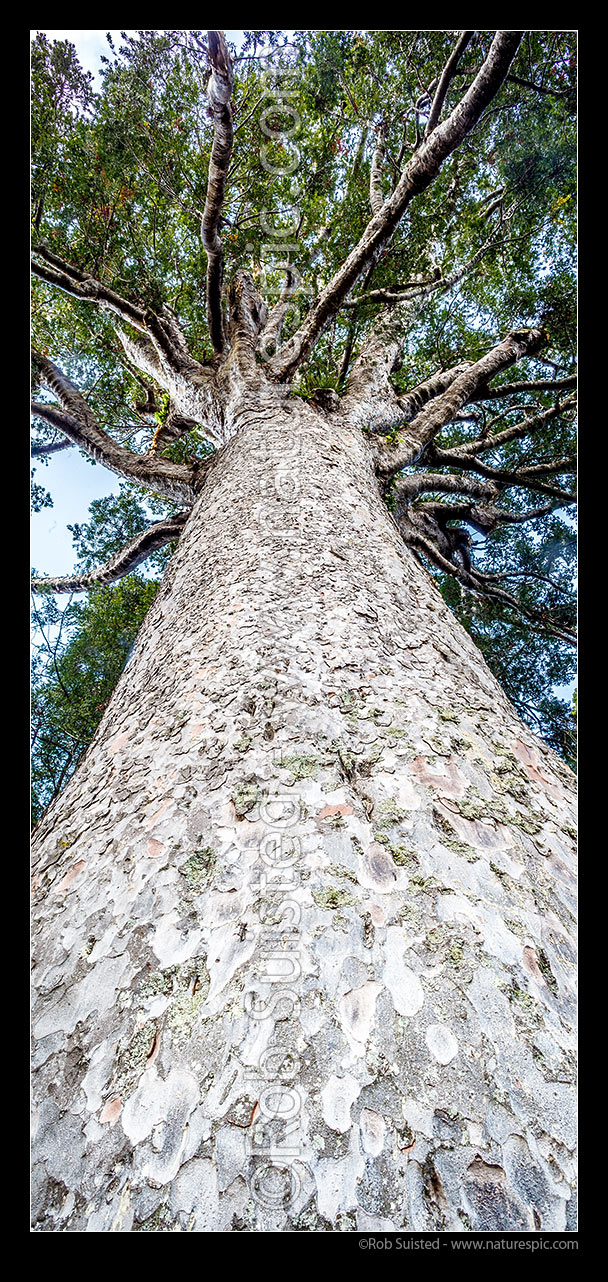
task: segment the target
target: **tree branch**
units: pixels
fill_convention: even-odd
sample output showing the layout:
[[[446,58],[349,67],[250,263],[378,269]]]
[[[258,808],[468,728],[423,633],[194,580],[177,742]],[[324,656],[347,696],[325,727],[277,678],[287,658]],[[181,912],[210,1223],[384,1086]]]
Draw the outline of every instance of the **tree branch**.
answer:
[[[287,266],[285,270],[286,274],[279,298],[269,314],[267,322],[262,332],[263,354],[266,356],[273,353],[279,345],[281,332],[284,321],[291,305],[291,299],[299,290],[301,277],[291,266]]]
[[[360,303],[377,302],[387,305],[410,301],[416,297],[427,297],[436,292],[445,293],[461,280],[479,263],[484,255],[496,242],[498,234],[513,215],[518,207],[517,201],[511,208],[506,216],[501,215],[496,225],[486,240],[468,261],[444,277],[439,270],[434,277],[421,280],[413,280],[402,285],[373,290],[352,299],[346,299],[341,305],[341,310],[357,307]]]
[[[76,298],[95,303],[114,312],[145,336],[174,373],[187,373],[201,368],[190,354],[176,319],[165,305],[158,314],[124,298],[85,271],[66,262],[44,245],[38,245],[33,252],[47,261],[40,263],[32,260],[32,272],[42,280],[59,288]]]
[[[534,465],[530,467],[513,470],[493,468],[475,458],[467,457],[465,461],[456,453],[433,447],[427,456],[430,463],[441,465],[463,467],[480,475],[497,484],[501,491],[516,486],[532,490],[558,499],[565,505],[576,503],[576,495],[544,483],[538,478],[556,471],[575,471],[576,460],[570,457],[546,464]]]
[[[497,600],[513,609],[532,622],[539,624],[549,632],[572,645],[576,645],[576,636],[560,626],[553,623],[541,613],[523,606],[515,597],[494,585],[492,581],[476,570],[467,571],[444,557],[434,545],[419,532],[398,522],[404,541],[409,545],[420,549],[437,568],[450,575],[468,589],[482,596]]]
[[[482,68],[460,102],[445,122],[438,126],[408,162],[394,191],[371,220],[357,245],[313,304],[301,327],[268,365],[269,373],[278,380],[290,378],[300,362],[308,353],[372,257],[391,236],[413,198],[428,187],[439,172],[442,164],[472,129],[487,105],[494,97],[504,80],[521,40],[521,32],[497,32]]]
[[[450,84],[454,76],[460,57],[473,37],[474,31],[463,31],[442,72],[439,81],[431,107],[425,132],[425,138],[429,137],[438,124],[445,99]]]
[[[550,461],[519,468],[510,474],[519,481],[566,472],[567,473],[575,473],[577,464],[576,456],[565,456]]]
[[[104,585],[117,581],[130,573],[153,553],[179,537],[190,512],[182,512],[173,517],[158,522],[133,538],[113,557],[102,566],[86,574],[52,578],[33,578],[31,585],[33,591],[51,593],[82,592],[92,587]]]
[[[471,397],[472,402],[481,401],[516,394],[521,392],[541,390],[561,391],[575,387],[577,383],[577,375],[575,374],[560,380],[543,380],[531,381],[527,380],[515,383],[501,385],[495,388],[486,387],[478,389],[475,395]]]
[[[167,362],[150,339],[142,334],[129,335],[116,326],[116,334],[130,363],[154,379],[159,386],[169,393],[176,412],[184,418],[191,419],[200,426],[209,439],[220,446],[224,440],[224,398],[214,371],[191,359],[189,370],[177,369]]]
[[[251,390],[258,385],[262,376],[255,359],[255,352],[259,333],[267,318],[267,310],[265,302],[259,293],[250,273],[242,269],[237,269],[231,280],[227,297],[229,316],[226,333],[230,343],[230,353],[222,368],[220,378],[224,385],[242,385],[242,379],[248,380]]]
[[[373,215],[377,215],[380,211],[384,202],[382,191],[382,166],[386,145],[386,126],[382,121],[377,130],[377,137],[372,156],[370,171],[370,205]]]
[[[144,308],[117,294],[87,272],[67,262],[51,251],[43,243],[34,248],[34,254],[46,262],[40,263],[33,259],[31,265],[33,274],[48,283],[54,285],[74,297],[99,304],[109,308],[138,329],[147,332]]]
[[[445,293],[475,267],[495,241],[505,219],[501,210],[499,222],[484,243],[467,262],[443,278],[439,272],[437,277],[424,281],[413,281],[408,286],[408,293],[397,294],[387,290],[375,290],[344,303],[345,308],[363,301],[382,301],[399,304],[394,314],[384,312],[378,317],[371,329],[349,380],[347,403],[349,412],[359,424],[374,432],[391,431],[409,421],[413,415],[409,412],[408,398],[396,398],[387,375],[397,366],[405,337],[410,331],[416,315],[415,300],[418,310],[422,310],[424,300],[437,291]],[[388,411],[379,416],[377,407],[381,399]],[[507,222],[513,215],[518,204],[514,204],[506,217]],[[457,373],[469,367],[472,362],[466,362],[456,369]],[[439,390],[445,390],[453,380],[450,376]],[[434,387],[430,395],[438,395]],[[359,404],[355,406],[355,397],[359,398]],[[429,397],[425,397],[420,404],[424,404]]]
[[[474,441],[464,442],[451,452],[457,453],[466,467],[468,456],[476,456],[482,453],[492,451],[515,439],[520,439],[533,434],[565,410],[572,408],[576,405],[576,396],[571,396],[561,403],[558,401],[554,406],[497,433]]]
[[[48,455],[57,452],[61,451],[72,446],[72,442],[68,440],[64,440],[56,442],[44,444],[33,444],[30,452],[32,458]]]
[[[419,298],[415,298],[410,302],[402,303],[394,314],[381,316],[368,335],[349,375],[341,405],[342,414],[354,425],[371,432],[389,431],[396,423],[403,422],[404,413],[389,378],[390,374],[399,367],[403,333],[411,332],[423,305]]]
[[[538,85],[531,81],[522,78],[512,74],[508,75],[507,80],[520,86],[530,88],[540,94],[549,95],[559,98],[568,96],[573,91],[569,88],[558,90],[549,87],[545,87]]]
[[[415,511],[428,511],[433,518],[438,515],[446,520],[459,520],[471,525],[480,533],[487,537],[500,523],[525,523],[531,520],[541,518],[555,510],[557,503],[549,503],[541,507],[524,512],[511,512],[486,501],[482,504],[433,502],[425,500],[415,504]]]
[[[413,474],[397,478],[394,487],[394,493],[398,499],[410,500],[421,493],[436,492],[456,493],[468,494],[477,499],[491,499],[496,497],[500,488],[494,484],[484,484],[466,476],[457,476],[449,474],[429,472],[417,472]]]
[[[139,333],[134,336],[128,334],[117,326],[115,332],[123,349],[131,364],[150,376],[161,387],[166,388],[166,378],[164,366],[154,345],[148,337]]]
[[[227,170],[232,152],[233,138],[232,113],[230,102],[233,84],[233,71],[232,64],[223,31],[208,31],[211,74],[207,90],[209,109],[213,119],[214,133],[209,168],[206,199],[201,226],[202,242],[208,257],[206,289],[207,317],[212,344],[216,353],[221,354],[225,346],[224,322],[222,309],[223,249],[219,228],[225,190]]]
[[[569,591],[549,577],[541,574],[528,568],[517,570],[508,570],[503,572],[490,574],[486,573],[483,575],[484,581],[491,582],[511,578],[530,578],[549,585],[554,591],[568,599],[569,595]]]
[[[397,402],[399,410],[399,419],[391,425],[392,430],[411,421],[424,406],[448,390],[456,380],[471,367],[472,362],[466,361],[448,370],[439,370],[428,379],[411,390],[405,395],[397,397]]]
[[[426,286],[431,286],[431,293],[440,288],[443,283],[435,277],[423,280],[415,280],[397,285],[377,288],[366,292],[350,299],[345,299],[341,305],[341,310],[353,309],[364,303],[379,303],[385,305],[390,305],[402,302],[408,302],[414,297],[426,295]]]
[[[472,364],[455,378],[444,394],[436,398],[409,423],[407,432],[400,436],[395,447],[377,447],[377,469],[381,475],[389,477],[416,460],[437,434],[474,395],[478,388],[503,369],[513,364],[525,356],[533,355],[547,339],[543,329],[524,329],[513,331],[478,361]]]
[[[403,304],[394,314],[381,314],[371,329],[350,377],[345,406],[352,415],[353,409],[360,424],[375,432],[393,430],[409,421],[412,415],[409,411],[409,398],[396,398],[387,376],[395,368],[402,349],[404,336],[409,332],[417,309],[411,305],[418,299],[418,310],[422,309],[423,301],[436,291],[446,292],[474,268],[494,242],[503,223],[502,212],[500,221],[483,244],[467,262],[448,276],[412,282],[408,285],[408,293],[395,293],[388,290],[374,290],[344,303],[344,307],[355,306],[364,301],[380,301]],[[419,408],[439,390],[445,390],[453,380],[448,370],[444,385],[434,390],[415,407]],[[392,406],[391,412],[378,416],[377,404],[381,393],[385,408]],[[455,374],[461,372],[473,363],[467,362],[456,368]],[[515,211],[515,204],[507,216],[507,221]],[[354,397],[359,397],[359,404],[355,409]]]
[[[124,478],[134,481],[168,497],[192,502],[201,481],[200,465],[188,466],[163,460],[150,461],[118,444],[101,428],[83,396],[62,371],[46,357],[34,351],[33,358],[43,381],[57,396],[61,406],[38,402],[32,403],[32,413],[62,432],[75,444],[97,461]]]

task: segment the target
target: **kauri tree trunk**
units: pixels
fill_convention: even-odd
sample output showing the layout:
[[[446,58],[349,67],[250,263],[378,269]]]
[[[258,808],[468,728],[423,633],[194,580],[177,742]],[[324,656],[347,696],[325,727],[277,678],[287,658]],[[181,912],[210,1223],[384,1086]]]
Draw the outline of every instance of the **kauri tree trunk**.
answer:
[[[573,775],[522,723],[421,565],[404,543],[380,496],[364,436],[276,388],[233,407],[234,438],[217,456],[99,730],[78,771],[39,824],[34,845],[34,1225],[43,1232],[427,1230],[560,1230],[573,1227]]]

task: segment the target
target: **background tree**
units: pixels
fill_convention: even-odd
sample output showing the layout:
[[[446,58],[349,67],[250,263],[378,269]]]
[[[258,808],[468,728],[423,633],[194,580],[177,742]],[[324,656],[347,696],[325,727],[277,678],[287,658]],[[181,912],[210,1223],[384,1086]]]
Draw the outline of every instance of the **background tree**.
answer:
[[[102,94],[94,98],[69,45],[34,47],[34,451],[40,457],[71,443],[161,504],[153,524],[129,494],[98,509],[80,541],[82,567],[66,579],[33,579],[36,593],[95,590],[87,607],[70,607],[68,648],[42,675],[41,755],[55,795],[71,769],[53,758],[48,709],[82,745],[104,700],[73,698],[90,667],[91,641],[111,629],[119,644],[104,674],[108,692],[139,620],[154,595],[135,648],[79,769],[36,828],[36,1092],[40,1091],[35,1210],[43,1231],[187,1228],[562,1228],[571,1214],[571,775],[523,725],[483,664],[482,650],[535,722],[569,758],[572,750],[550,685],[570,674],[565,651],[573,643],[572,544],[575,385],[572,312],[574,47],[571,32],[370,32],[249,32],[236,60],[221,32],[141,32],[108,61]],[[111,584],[179,540],[160,589],[135,577],[118,605]],[[445,604],[425,566],[437,573],[446,599],[481,645],[477,650]],[[274,47],[279,75],[263,74],[260,49]],[[526,659],[507,666],[504,639]],[[117,548],[112,512],[128,540]],[[293,818],[279,818],[288,792]]]

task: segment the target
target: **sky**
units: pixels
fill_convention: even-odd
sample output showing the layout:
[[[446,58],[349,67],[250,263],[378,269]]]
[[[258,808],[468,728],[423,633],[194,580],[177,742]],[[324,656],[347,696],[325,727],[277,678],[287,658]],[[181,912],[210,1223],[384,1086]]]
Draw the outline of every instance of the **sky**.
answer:
[[[51,40],[68,40],[76,46],[80,61],[85,70],[92,72],[94,76],[94,86],[97,91],[101,86],[101,79],[99,73],[101,65],[101,55],[109,56],[109,50],[106,38],[106,31],[90,30],[54,30],[44,29],[44,34]],[[242,31],[226,31],[227,38],[239,47],[243,35]],[[109,31],[116,48],[122,44],[121,31]],[[137,30],[127,28],[126,35],[131,36],[137,35]]]
[[[105,31],[89,30],[76,31],[70,30],[54,30],[44,29],[44,34],[51,40],[68,40],[76,46],[80,61],[84,69],[93,73],[95,80],[94,86],[97,91],[102,86],[99,72],[101,65],[101,54],[108,56],[110,51],[107,43]],[[122,42],[120,31],[111,31],[110,35],[118,48]],[[136,35],[135,30],[127,30],[126,35]]]

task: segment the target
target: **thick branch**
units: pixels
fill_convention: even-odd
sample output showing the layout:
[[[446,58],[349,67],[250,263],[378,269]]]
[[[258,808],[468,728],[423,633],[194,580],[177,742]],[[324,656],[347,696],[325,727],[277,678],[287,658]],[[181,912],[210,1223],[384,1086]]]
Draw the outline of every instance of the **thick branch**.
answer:
[[[438,371],[429,378],[402,396],[396,397],[399,410],[399,419],[391,425],[393,429],[410,422],[426,404],[442,394],[450,388],[457,378],[471,368],[472,362],[465,361],[450,369]]]
[[[391,236],[413,198],[428,187],[439,172],[443,162],[456,148],[473,128],[487,104],[495,96],[504,80],[520,42],[521,32],[497,32],[487,58],[474,81],[448,119],[434,130],[408,162],[394,191],[372,218],[360,240],[339,270],[313,304],[302,326],[269,365],[269,370],[276,379],[290,378],[300,362],[309,352],[319,336],[373,256]]]
[[[543,329],[514,330],[492,350],[457,376],[443,395],[436,398],[410,422],[407,432],[400,437],[396,447],[380,447],[377,456],[378,471],[383,475],[390,476],[416,460],[437,434],[472,397],[481,385],[486,383],[498,373],[523,357],[533,355],[547,338]]]
[[[130,362],[143,372],[150,376],[161,387],[166,387],[165,369],[157,351],[150,339],[142,334],[130,335],[116,325],[116,334]]]
[[[416,472],[411,475],[399,477],[395,483],[394,491],[398,499],[410,500],[419,494],[433,492],[441,492],[457,494],[468,494],[475,499],[490,499],[496,497],[498,490],[498,485],[485,484],[467,476],[458,476],[449,474],[429,472]]]
[[[62,432],[75,444],[97,461],[124,478],[135,481],[171,498],[192,501],[201,478],[199,469],[163,460],[149,461],[118,444],[101,428],[83,396],[62,371],[47,358],[35,352],[34,359],[43,381],[57,396],[61,406],[37,402],[32,404],[32,412],[44,421]]]
[[[435,518],[464,521],[486,537],[500,524],[523,523],[546,516],[556,509],[557,503],[549,503],[541,507],[522,512],[511,512],[488,502],[482,504],[433,502],[426,500],[415,504],[415,511],[426,511]]]
[[[37,245],[34,250],[35,256],[45,259],[44,264],[33,260],[31,265],[33,274],[46,282],[54,285],[71,295],[109,308],[138,329],[147,332],[145,309],[117,294],[88,273],[77,267],[68,263],[43,245]]]
[[[72,447],[72,442],[68,440],[61,441],[44,444],[33,444],[30,452],[32,458],[43,456],[58,452]]]
[[[516,487],[524,488],[556,498],[566,505],[576,503],[576,495],[547,484],[542,481],[542,476],[559,471],[574,472],[577,461],[571,457],[515,470],[501,469],[494,468],[475,458],[469,457],[465,460],[455,452],[439,449],[434,446],[428,455],[429,462],[440,465],[463,467],[480,475],[497,484],[501,490]]]
[[[117,327],[116,332],[124,351],[130,362],[152,378],[162,388],[168,392],[176,412],[182,416],[193,420],[200,425],[208,439],[219,445],[224,442],[224,399],[214,371],[193,360],[188,371],[178,370],[164,359],[150,339],[141,334],[129,335]]]
[[[207,317],[211,339],[215,351],[220,354],[225,348],[224,322],[222,313],[223,249],[219,228],[224,197],[227,173],[233,146],[232,112],[230,102],[233,84],[233,68],[223,31],[208,31],[211,74],[207,90],[209,109],[213,119],[214,133],[209,168],[206,199],[201,228],[203,246],[208,256],[206,288]]]
[[[424,405],[447,390],[460,374],[469,369],[472,363],[467,361],[449,369],[436,371],[431,377],[402,396],[397,396],[390,383],[388,376],[398,358],[395,353],[400,351],[401,339],[394,339],[390,328],[377,324],[368,338],[349,376],[346,392],[341,403],[342,411],[347,413],[352,422],[379,436],[394,432],[411,421]],[[407,308],[410,318],[416,313]]]
[[[546,462],[519,468],[510,474],[520,482],[529,479],[534,479],[547,475],[553,475],[561,473],[572,473],[576,472],[577,461],[576,456],[563,456]]]
[[[63,372],[62,370],[46,357],[32,349],[32,358],[42,380],[47,387],[54,392],[64,410],[79,419],[84,430],[90,431],[92,441],[96,432],[103,436],[96,419],[87,402],[80,391]],[[36,414],[46,406],[37,406]],[[43,413],[39,417],[45,417]]]
[[[341,404],[342,412],[353,425],[374,432],[387,431],[397,422],[403,422],[403,412],[400,407],[398,398],[390,382],[389,375],[398,368],[403,334],[409,332],[417,322],[420,309],[423,305],[418,298],[410,302],[401,304],[394,314],[382,316],[367,337],[349,375]]]
[[[130,573],[153,553],[179,537],[189,513],[183,512],[171,518],[158,522],[133,538],[112,558],[102,566],[86,574],[52,578],[33,578],[31,585],[33,591],[55,593],[81,592],[95,586],[105,585],[116,581]]]
[[[259,293],[250,273],[240,269],[233,274],[228,293],[229,318],[226,332],[230,343],[230,353],[224,363],[219,377],[224,387],[242,387],[244,380],[249,386],[251,392],[258,386],[262,375],[255,359],[255,351],[259,333],[267,318],[266,304]]]
[[[204,473],[198,465],[188,466],[160,459],[152,462],[117,444],[98,427],[94,430],[55,405],[32,402],[32,413],[67,436],[72,444],[76,445],[98,462],[123,478],[137,483],[169,498],[185,501],[193,501]]]
[[[167,307],[163,307],[161,314],[157,314],[124,298],[82,269],[66,262],[44,245],[39,245],[34,252],[45,260],[42,264],[32,260],[32,272],[41,279],[84,301],[92,302],[115,313],[145,335],[172,370],[179,373],[185,373],[200,367],[190,354],[176,319]]]
[[[376,143],[374,147],[370,169],[370,204],[373,215],[379,214],[384,202],[382,191],[382,164],[385,152],[386,138],[386,128],[383,121],[378,127]]]
[[[460,58],[473,36],[474,31],[463,31],[442,72],[431,107],[425,133],[425,137],[429,136],[437,126],[449,86],[454,76]]]

